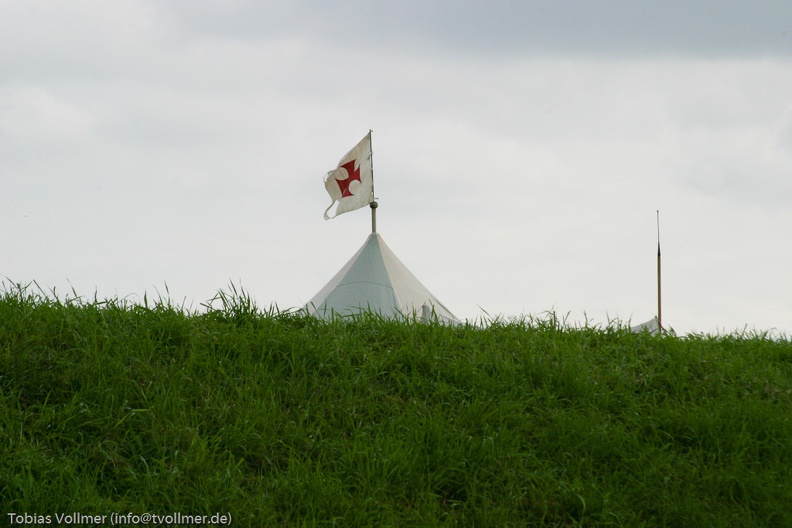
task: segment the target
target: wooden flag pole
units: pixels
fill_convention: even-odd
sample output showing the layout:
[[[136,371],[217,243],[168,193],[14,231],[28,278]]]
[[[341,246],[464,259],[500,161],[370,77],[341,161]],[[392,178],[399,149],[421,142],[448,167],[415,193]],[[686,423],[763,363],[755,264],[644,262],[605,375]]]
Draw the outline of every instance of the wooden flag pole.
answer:
[[[659,219],[659,210],[657,210],[657,239],[658,243],[657,250],[657,284],[658,306],[657,319],[658,317],[658,325],[661,333],[663,331],[662,318],[661,286],[661,257],[660,242]]]

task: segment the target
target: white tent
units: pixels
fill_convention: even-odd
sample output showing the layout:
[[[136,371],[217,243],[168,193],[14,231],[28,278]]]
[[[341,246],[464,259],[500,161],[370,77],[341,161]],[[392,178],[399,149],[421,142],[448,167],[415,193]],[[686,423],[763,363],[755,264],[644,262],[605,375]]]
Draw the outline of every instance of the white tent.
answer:
[[[372,232],[360,249],[347,263],[311,300],[305,307],[308,312],[318,317],[329,318],[333,315],[352,315],[367,311],[377,313],[385,317],[416,316],[426,321],[436,318],[442,322],[455,324],[460,321],[429,291],[418,280],[393,253],[378,233]]]
[[[654,335],[660,333],[661,329],[659,321],[657,317],[654,317],[648,321],[630,328],[631,331],[638,333],[646,331]]]

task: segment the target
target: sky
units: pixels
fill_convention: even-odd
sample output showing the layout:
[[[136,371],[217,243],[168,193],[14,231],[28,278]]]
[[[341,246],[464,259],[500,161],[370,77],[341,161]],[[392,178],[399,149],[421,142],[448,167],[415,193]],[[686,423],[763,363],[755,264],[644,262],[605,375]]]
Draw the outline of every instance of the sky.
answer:
[[[297,308],[311,299],[363,244],[371,229],[369,211],[362,208],[326,222],[322,216],[330,202],[322,178],[371,129],[378,233],[422,283],[460,319],[557,315],[571,324],[642,323],[657,313],[657,210],[662,252],[663,322],[679,334],[753,332],[792,335],[792,3],[785,0],[626,1],[550,0],[493,1],[231,0],[1,0],[0,17],[0,277],[5,285],[33,283],[60,296],[141,300],[162,297],[195,311],[231,284],[246,291],[260,307]]]

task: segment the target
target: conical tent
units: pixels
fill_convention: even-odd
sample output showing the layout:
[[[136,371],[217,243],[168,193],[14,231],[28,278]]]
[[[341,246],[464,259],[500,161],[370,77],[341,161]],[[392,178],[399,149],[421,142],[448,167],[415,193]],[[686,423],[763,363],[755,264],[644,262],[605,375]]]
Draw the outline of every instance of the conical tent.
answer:
[[[377,313],[385,317],[415,316],[425,320],[435,317],[441,321],[449,323],[459,323],[456,318],[432,293],[427,290],[396,256],[385,243],[379,233],[372,233],[361,248],[350,260],[313,298],[306,306],[307,311],[319,317],[329,318],[335,315],[352,315],[367,311]]]
[[[641,332],[646,331],[652,334],[657,334],[661,332],[661,328],[657,317],[654,317],[648,321],[638,325],[633,326],[629,329],[634,332]]]

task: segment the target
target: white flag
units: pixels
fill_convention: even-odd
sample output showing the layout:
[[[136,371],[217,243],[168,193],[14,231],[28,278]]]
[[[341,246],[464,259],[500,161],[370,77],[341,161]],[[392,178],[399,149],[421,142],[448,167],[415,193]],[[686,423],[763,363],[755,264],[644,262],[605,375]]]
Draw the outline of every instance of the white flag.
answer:
[[[343,213],[366,206],[373,201],[373,181],[371,153],[371,131],[357,145],[340,160],[337,168],[327,173],[324,179],[325,187],[333,201],[324,214],[325,219],[333,218]],[[336,203],[337,207],[332,215],[327,215]]]

